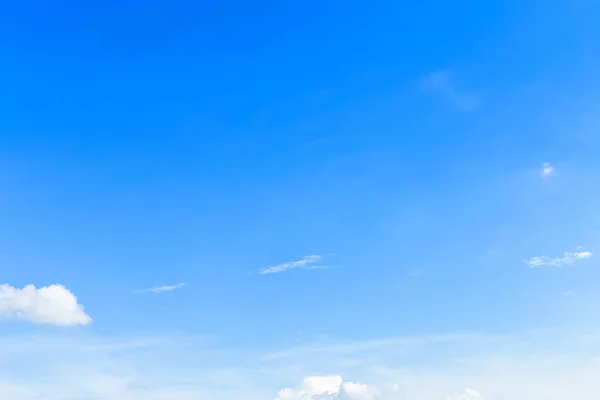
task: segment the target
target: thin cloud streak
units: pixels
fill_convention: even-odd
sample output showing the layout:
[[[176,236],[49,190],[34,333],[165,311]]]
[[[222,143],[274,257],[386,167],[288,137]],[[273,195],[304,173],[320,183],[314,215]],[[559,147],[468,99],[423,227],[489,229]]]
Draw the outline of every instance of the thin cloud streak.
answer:
[[[475,332],[459,332],[455,333],[426,335],[422,336],[391,338],[376,339],[353,341],[342,341],[338,340],[334,343],[314,343],[286,349],[281,349],[270,353],[264,354],[261,358],[262,361],[276,360],[289,360],[299,357],[314,356],[318,354],[325,355],[328,357],[344,354],[356,354],[360,352],[369,352],[384,351],[389,354],[391,349],[398,351],[409,348],[413,349],[427,345],[449,343],[467,342],[472,343],[476,340],[480,340],[484,338],[482,334]]]
[[[179,289],[185,286],[187,284],[183,283],[178,283],[180,284],[172,285],[157,286],[153,287],[144,289],[136,290],[135,293],[155,293],[168,292]]]
[[[442,70],[431,73],[422,79],[422,89],[429,92],[437,93],[443,97],[461,111],[469,112],[474,111],[480,106],[481,102],[480,96],[476,93],[472,92],[463,92],[456,89],[452,80],[450,71]]]
[[[290,262],[286,262],[281,264],[260,269],[258,272],[261,275],[280,273],[293,269],[301,268],[306,269],[322,269],[327,268],[327,266],[313,265],[323,259],[323,257],[319,255],[309,255],[300,260]]]
[[[524,261],[529,268],[556,267],[562,267],[574,264],[577,261],[589,258],[594,254],[589,251],[580,251],[578,252],[565,252],[563,257],[554,258],[550,258],[545,256],[536,256]]]

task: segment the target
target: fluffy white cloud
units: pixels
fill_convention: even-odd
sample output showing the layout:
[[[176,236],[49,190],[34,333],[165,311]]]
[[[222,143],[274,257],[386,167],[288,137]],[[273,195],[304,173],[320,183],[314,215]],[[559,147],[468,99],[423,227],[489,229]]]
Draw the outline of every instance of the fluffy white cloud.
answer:
[[[277,395],[276,400],[286,400],[323,399],[336,399],[342,385],[342,380],[341,376],[332,375],[330,376],[318,376],[308,377],[304,379],[302,387],[298,390],[294,390],[290,388],[283,389]]]
[[[39,324],[49,324],[65,326],[72,325],[84,325],[89,324],[93,321],[85,312],[83,306],[79,304],[76,296],[62,285],[51,285],[37,289],[34,285],[28,285],[21,289],[13,287],[7,284],[2,284],[0,287],[0,317],[11,319],[16,319],[23,320]]]
[[[406,398],[401,395],[400,387],[394,384],[383,388],[375,386],[358,383],[343,381],[342,376],[313,376],[305,379],[301,388],[297,390],[289,388],[284,389],[279,392],[275,400],[397,400]],[[443,400],[487,400],[482,394],[474,390],[468,388],[457,395],[444,397]],[[432,397],[431,400],[437,400]]]
[[[544,256],[537,256],[524,261],[530,268],[551,267],[561,267],[571,265],[576,261],[586,259],[592,257],[592,252],[588,251],[581,251],[577,252],[565,252],[563,257],[551,258]]]
[[[322,260],[324,258],[319,255],[311,255],[303,257],[303,259],[295,261],[282,263],[274,266],[263,268],[259,270],[259,274],[263,275],[267,274],[271,274],[284,272],[291,269],[301,268],[310,269],[321,269],[326,267],[314,265],[316,263]]]
[[[400,393],[400,387],[394,384],[383,388],[375,386],[358,383],[343,381],[342,376],[332,375],[330,376],[313,376],[305,379],[301,388],[297,390],[289,388],[284,389],[279,392],[275,400],[398,400],[402,397]],[[468,388],[458,395],[445,397],[444,400],[486,400],[479,392]]]
[[[289,388],[284,389],[279,392],[275,400],[394,400],[398,398],[399,390],[398,385],[393,385],[388,388],[384,389],[360,383],[348,382],[343,381],[342,377],[337,375],[330,375],[328,376],[313,376],[305,379],[301,388],[297,390]]]
[[[485,400],[485,398],[479,393],[471,389],[466,388],[461,394],[454,396],[447,397],[446,400]]]

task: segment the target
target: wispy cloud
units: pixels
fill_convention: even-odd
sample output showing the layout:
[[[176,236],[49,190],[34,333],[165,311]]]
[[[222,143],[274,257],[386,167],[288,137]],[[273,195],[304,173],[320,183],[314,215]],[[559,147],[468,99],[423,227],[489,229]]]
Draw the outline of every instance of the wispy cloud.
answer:
[[[261,360],[265,361],[274,360],[284,360],[288,362],[300,358],[311,357],[316,358],[319,354],[328,357],[337,357],[343,355],[363,353],[372,353],[383,352],[389,355],[393,352],[397,354],[402,353],[409,349],[414,350],[428,345],[439,344],[463,342],[470,343],[481,338],[482,335],[477,333],[460,332],[458,333],[425,335],[421,336],[373,339],[352,341],[346,341],[338,339],[334,341],[328,341],[321,343],[317,342],[275,351],[262,356]]]
[[[589,251],[580,251],[576,252],[565,252],[563,257],[552,258],[545,256],[536,256],[524,261],[529,268],[554,267],[562,267],[570,265],[577,261],[589,258],[591,257],[593,253]]]
[[[540,174],[542,178],[548,178],[555,174],[555,169],[550,163],[546,162],[544,164],[543,162],[541,169]]]
[[[182,288],[187,284],[184,283],[178,283],[180,284],[172,285],[157,286],[153,287],[144,289],[136,290],[135,293],[156,293],[167,292]]]
[[[473,111],[479,107],[481,103],[481,98],[477,93],[471,92],[464,92],[456,89],[450,71],[444,70],[431,73],[422,79],[422,89],[429,92],[433,92],[439,94],[461,111]]]
[[[324,258],[319,255],[310,255],[304,257],[300,260],[289,262],[282,263],[274,266],[267,267],[260,269],[258,273],[262,275],[279,273],[287,271],[293,269],[301,268],[306,269],[323,269],[328,267],[321,265],[315,265]]]
[[[28,285],[23,288],[16,288],[3,283],[0,287],[0,317],[7,319],[27,321],[39,324],[47,324],[63,326],[86,325],[92,322],[91,317],[85,313],[83,305],[79,304],[76,296],[62,285],[53,285],[37,288],[33,285]]]
[[[421,277],[425,275],[425,272],[421,269],[417,269],[410,271],[407,275],[411,277]]]

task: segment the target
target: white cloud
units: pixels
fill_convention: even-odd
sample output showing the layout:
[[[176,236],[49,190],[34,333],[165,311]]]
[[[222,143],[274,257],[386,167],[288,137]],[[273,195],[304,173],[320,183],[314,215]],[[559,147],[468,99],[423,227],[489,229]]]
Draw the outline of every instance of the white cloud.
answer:
[[[342,384],[342,376],[332,375],[330,376],[318,376],[308,377],[304,379],[302,387],[300,389],[296,390],[289,388],[284,389],[279,392],[275,400],[290,400],[311,399],[317,396],[324,398],[325,395],[331,398],[338,395]]]
[[[593,253],[589,251],[579,251],[577,252],[565,252],[563,257],[552,258],[544,256],[536,256],[524,261],[528,266],[530,268],[553,267],[562,267],[570,265],[577,261],[589,258],[591,257]]]
[[[277,395],[275,400],[398,400],[406,398],[402,395],[400,386],[396,384],[380,386],[344,381],[341,376],[332,375],[334,376],[312,376],[305,379],[301,388],[296,390],[289,388],[281,390]],[[447,396],[442,400],[485,400],[484,396],[477,391],[467,388],[462,393],[452,396]],[[317,385],[313,384],[317,381]]]
[[[551,176],[555,173],[555,168],[549,163],[547,162],[542,164],[541,170],[540,175],[541,173],[542,178],[547,178]]]
[[[453,396],[447,397],[446,400],[485,400],[485,398],[479,393],[471,389],[466,388],[461,394]]]
[[[308,269],[321,269],[326,268],[326,266],[314,265],[316,263],[322,260],[324,258],[319,255],[309,255],[311,256],[306,256],[302,259],[297,261],[287,262],[273,266],[263,268],[259,270],[259,274],[265,275],[266,274],[271,274],[284,272],[291,269],[301,268]]]
[[[8,319],[24,320],[38,324],[50,324],[63,326],[76,325],[85,325],[89,324],[93,321],[84,311],[84,307],[78,303],[77,297],[62,285],[52,285],[36,289],[35,285],[28,285],[21,289],[13,287],[7,284],[2,284],[0,287],[0,317]]]
[[[289,388],[284,389],[279,392],[275,400],[393,400],[399,398],[399,387],[396,385],[392,385],[387,388],[381,388],[364,384],[344,381],[340,375],[330,375],[328,376],[312,376],[304,379],[302,387],[296,390]]]
[[[318,376],[305,378],[304,382],[304,386],[307,391],[312,393],[319,394],[334,394],[339,392],[340,386],[342,383],[342,377],[334,375],[329,376]]]
[[[427,91],[438,93],[457,108],[462,111],[473,111],[479,107],[481,102],[480,96],[478,94],[471,92],[461,92],[456,89],[452,79],[450,71],[444,70],[431,73],[422,80],[422,88]]]
[[[144,289],[136,290],[135,293],[147,293],[149,292],[154,293],[158,293],[172,291],[178,289],[179,289],[185,286],[185,283],[178,283],[180,284],[172,285],[157,286],[153,287]]]

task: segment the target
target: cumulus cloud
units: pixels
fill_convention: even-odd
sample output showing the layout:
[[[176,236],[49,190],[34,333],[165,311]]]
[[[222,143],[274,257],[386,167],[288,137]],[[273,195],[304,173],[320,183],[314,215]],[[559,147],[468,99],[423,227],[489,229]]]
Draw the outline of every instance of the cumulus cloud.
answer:
[[[473,111],[479,107],[481,100],[478,94],[471,92],[463,92],[456,89],[452,79],[450,71],[444,70],[440,70],[432,73],[423,78],[422,83],[423,90],[439,94],[461,111]]]
[[[282,263],[277,265],[264,268],[260,269],[259,272],[260,275],[279,273],[298,268],[311,269],[321,269],[326,268],[325,266],[315,265],[315,264],[323,259],[323,257],[319,255],[310,255],[304,257],[300,260],[289,262]]]
[[[382,389],[377,387],[359,383],[344,381],[342,377],[338,375],[330,375],[328,376],[313,376],[305,378],[301,388],[296,390],[289,388],[284,389],[279,392],[275,400],[392,400],[399,399],[399,387],[395,385]]]
[[[91,323],[92,319],[85,313],[84,308],[78,301],[74,294],[61,285],[51,285],[37,289],[34,285],[28,285],[21,289],[13,287],[7,284],[2,284],[0,287],[0,317],[8,319],[14,319],[27,321],[39,324],[50,324],[62,326],[77,325],[86,325]]]
[[[317,376],[305,378],[300,389],[296,390],[289,388],[284,389],[279,392],[275,400],[295,400],[312,399],[318,396],[323,399],[328,398],[334,399],[338,395],[342,384],[342,380],[341,376],[331,375],[333,376]]]
[[[577,252],[565,252],[563,257],[552,258],[544,256],[536,256],[524,261],[528,266],[530,268],[553,267],[562,267],[570,265],[577,261],[589,258],[592,256],[592,252],[588,251],[579,251]]]
[[[313,376],[305,378],[300,389],[295,389],[287,388],[280,391],[274,400],[394,400],[405,399],[401,395],[400,387],[394,384],[383,387],[376,386],[346,381],[339,375],[332,375],[328,376]],[[486,400],[479,392],[468,388],[458,395],[444,397],[444,400]]]
[[[174,290],[179,289],[185,286],[185,283],[178,283],[180,284],[172,285],[154,286],[154,287],[137,290],[136,289],[135,293],[157,293],[173,291]]]
[[[540,173],[542,177],[543,178],[547,178],[553,175],[555,171],[555,169],[550,163],[546,162],[547,163],[543,163],[541,169]]]
[[[448,397],[444,400],[485,400],[485,398],[479,393],[471,389],[466,388],[461,394],[460,394],[453,396]]]

